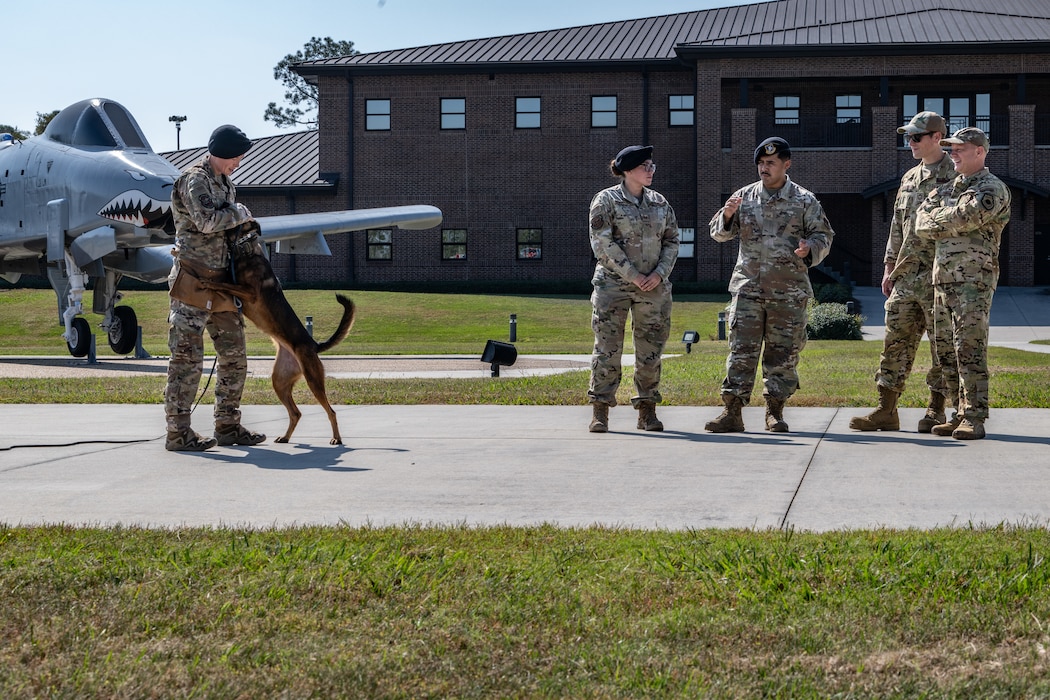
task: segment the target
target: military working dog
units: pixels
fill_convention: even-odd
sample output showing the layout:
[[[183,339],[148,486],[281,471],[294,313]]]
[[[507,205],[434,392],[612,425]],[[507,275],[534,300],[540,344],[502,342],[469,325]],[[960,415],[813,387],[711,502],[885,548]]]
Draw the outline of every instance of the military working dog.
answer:
[[[302,415],[293,398],[293,387],[301,377],[305,377],[308,387],[328,415],[333,433],[330,444],[342,444],[335,412],[328,400],[325,387],[325,372],[319,354],[336,346],[347,336],[355,321],[355,305],[346,296],[336,294],[336,299],[344,308],[338,327],[329,339],[320,343],[314,340],[286,299],[279,281],[263,251],[258,224],[253,220],[229,230],[226,235],[231,255],[232,282],[200,281],[206,288],[227,293],[240,300],[243,315],[273,340],[277,351],[271,378],[277,396],[288,412],[289,424],[286,433],[274,441],[287,444]]]

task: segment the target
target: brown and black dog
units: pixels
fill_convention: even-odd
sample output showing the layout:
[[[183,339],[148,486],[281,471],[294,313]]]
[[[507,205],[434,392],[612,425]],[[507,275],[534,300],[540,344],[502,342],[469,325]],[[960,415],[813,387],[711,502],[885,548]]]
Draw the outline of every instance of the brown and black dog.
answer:
[[[344,308],[338,327],[329,339],[321,343],[315,341],[287,301],[280,284],[263,252],[258,223],[249,221],[227,232],[227,240],[233,257],[234,283],[201,281],[209,289],[228,292],[240,300],[243,314],[274,341],[277,351],[271,378],[275,392],[289,414],[289,424],[286,433],[274,441],[287,444],[302,415],[293,398],[293,387],[301,377],[305,377],[308,387],[329,417],[333,434],[330,444],[342,444],[336,415],[327,398],[325,387],[325,371],[319,354],[339,344],[351,330],[355,319],[355,306],[350,299],[337,294],[336,298]]]

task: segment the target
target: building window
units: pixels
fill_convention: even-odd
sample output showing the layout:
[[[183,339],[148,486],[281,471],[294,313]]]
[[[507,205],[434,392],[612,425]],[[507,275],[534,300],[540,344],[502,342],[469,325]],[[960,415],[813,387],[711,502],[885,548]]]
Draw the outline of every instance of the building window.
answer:
[[[796,95],[779,95],[774,97],[774,123],[778,125],[799,125],[799,117],[800,97]]]
[[[919,111],[932,111],[941,115],[946,121],[947,136],[966,126],[975,126],[982,129],[990,136],[992,126],[990,93],[978,93],[969,95],[925,95],[907,94],[903,96],[903,105],[906,121]]]
[[[516,100],[516,128],[523,129],[536,129],[540,128],[541,122],[540,116],[541,104],[541,98],[537,97],[518,97]]]
[[[694,123],[695,96],[691,95],[669,95],[669,124],[671,127],[678,126],[692,126]]]
[[[859,124],[861,121],[861,95],[836,95],[836,124]]]
[[[695,228],[679,228],[679,237],[680,241],[678,258],[693,258],[695,254]]]
[[[446,130],[465,129],[465,98],[441,98],[441,129]]]
[[[366,130],[390,130],[391,126],[391,101],[388,99],[371,99],[366,101],[366,113],[365,126]]]
[[[596,128],[617,127],[617,96],[592,96],[591,101],[592,105],[591,109],[592,113],[591,126]]]
[[[537,260],[542,258],[542,229],[538,228],[521,228],[517,230],[517,259],[522,260]]]
[[[442,260],[467,260],[467,231],[464,229],[442,229],[442,248],[441,252]]]
[[[383,260],[388,261],[392,259],[392,231],[389,229],[379,229],[366,231],[367,243],[367,260]]]

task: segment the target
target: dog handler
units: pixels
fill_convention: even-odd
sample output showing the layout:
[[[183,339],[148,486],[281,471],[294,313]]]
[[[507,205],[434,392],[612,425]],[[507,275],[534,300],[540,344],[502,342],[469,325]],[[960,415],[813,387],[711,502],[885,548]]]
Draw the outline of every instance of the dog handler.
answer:
[[[214,130],[208,142],[208,154],[184,172],[175,182],[172,194],[172,209],[176,230],[175,259],[169,279],[170,294],[169,337],[170,358],[165,391],[165,408],[167,428],[166,449],[170,451],[204,451],[216,445],[254,445],[265,441],[265,435],[241,427],[240,403],[247,373],[246,349],[243,318],[231,295],[203,289],[196,280],[229,281],[229,259],[225,231],[253,218],[250,211],[236,200],[236,191],[230,177],[252,144],[246,135],[234,125],[223,125]],[[203,369],[204,352],[203,335],[205,328],[212,339],[217,357],[214,416],[215,427],[214,438],[204,438],[191,428],[191,414]]]

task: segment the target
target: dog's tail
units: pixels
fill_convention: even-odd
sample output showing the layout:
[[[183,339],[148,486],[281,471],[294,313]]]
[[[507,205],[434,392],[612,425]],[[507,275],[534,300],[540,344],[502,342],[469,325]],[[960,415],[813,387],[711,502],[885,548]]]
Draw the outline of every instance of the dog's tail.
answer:
[[[318,352],[324,352],[334,347],[344,340],[353,326],[355,319],[355,305],[350,299],[342,295],[336,294],[337,300],[344,308],[341,320],[336,330],[328,340],[318,344]]]

